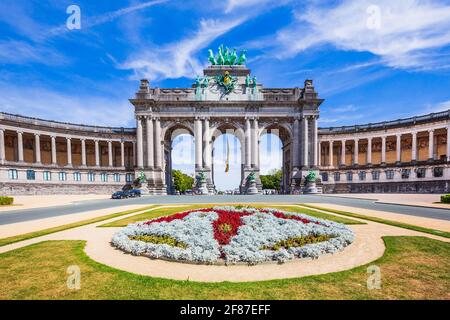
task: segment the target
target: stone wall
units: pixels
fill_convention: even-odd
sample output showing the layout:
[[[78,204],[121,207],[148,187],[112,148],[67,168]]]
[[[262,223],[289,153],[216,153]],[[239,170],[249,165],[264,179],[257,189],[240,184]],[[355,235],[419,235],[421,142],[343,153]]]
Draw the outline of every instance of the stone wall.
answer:
[[[395,182],[371,183],[340,183],[323,185],[323,193],[446,193],[450,192],[450,180],[437,180],[435,181]]]
[[[121,186],[115,185],[102,185],[70,184],[44,184],[34,183],[30,184],[24,183],[0,183],[0,195],[40,195],[63,194],[110,194],[121,189]]]

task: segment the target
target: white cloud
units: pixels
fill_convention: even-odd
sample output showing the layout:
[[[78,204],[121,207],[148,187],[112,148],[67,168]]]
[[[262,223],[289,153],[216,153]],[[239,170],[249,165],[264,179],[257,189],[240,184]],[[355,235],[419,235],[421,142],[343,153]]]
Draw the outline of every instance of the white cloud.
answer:
[[[432,113],[437,112],[450,110],[450,100],[442,102],[435,104],[430,104],[426,106],[424,112],[422,113]]]
[[[441,68],[443,58],[448,68],[449,56],[436,54],[435,50],[441,49],[450,44],[450,5],[437,1],[405,0],[401,1],[381,0],[376,2],[380,12],[380,28],[367,27],[372,15],[367,11],[370,6],[374,4],[373,0],[350,1],[348,0],[335,7],[310,6],[304,11],[295,11],[295,22],[278,32],[275,40],[254,41],[254,45],[274,46],[279,57],[289,57],[313,47],[327,44],[331,44],[342,50],[369,52],[381,57],[381,62],[392,67],[420,69],[428,69]]]
[[[125,127],[130,126],[134,127],[133,116],[133,106],[125,99],[119,101],[108,98],[90,95],[67,95],[49,90],[45,88],[34,87],[17,87],[4,83],[0,83],[0,110],[4,112],[42,118],[49,120],[55,120],[83,124],[99,125]]]
[[[128,14],[142,10],[156,5],[165,3],[169,0],[154,0],[152,1],[146,1],[146,2],[105,13],[104,14],[92,17],[84,17],[83,12],[81,7],[81,28],[82,30],[113,21],[120,17],[124,16]],[[66,24],[53,28],[47,32],[43,37],[50,37],[59,35],[67,32],[71,32],[65,25]]]
[[[50,48],[46,47],[42,45],[33,45],[29,43],[24,41],[20,41],[12,40],[6,41],[0,40],[0,63],[9,64],[20,64],[32,62],[35,63],[39,63],[47,65],[59,65],[67,62],[67,58],[60,54],[56,51]]]
[[[130,57],[119,67],[123,69],[133,69],[137,77],[144,77],[152,80],[157,79],[187,77],[191,78],[198,74],[200,74],[204,66],[195,56],[199,51],[203,49],[213,41],[222,35],[246,21],[246,17],[242,17],[227,21],[210,19],[206,20],[201,20],[199,28],[195,33],[185,38],[178,42],[168,44],[161,47],[157,47],[149,48]]]

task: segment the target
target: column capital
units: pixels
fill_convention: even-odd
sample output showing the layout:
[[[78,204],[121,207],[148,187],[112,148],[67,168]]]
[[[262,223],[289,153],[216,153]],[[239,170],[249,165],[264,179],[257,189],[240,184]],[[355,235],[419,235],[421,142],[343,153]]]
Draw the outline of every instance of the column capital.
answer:
[[[34,133],[35,138],[36,137],[40,137],[41,134],[39,133]],[[0,128],[0,130],[1,130],[1,129]]]
[[[66,137],[65,136],[66,140],[71,141],[72,139],[72,137]]]
[[[430,133],[434,133],[435,129],[428,129],[429,134]]]

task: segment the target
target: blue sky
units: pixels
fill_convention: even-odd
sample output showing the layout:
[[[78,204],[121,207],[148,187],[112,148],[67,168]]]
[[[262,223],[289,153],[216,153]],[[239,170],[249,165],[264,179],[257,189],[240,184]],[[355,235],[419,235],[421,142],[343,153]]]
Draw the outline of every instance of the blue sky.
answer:
[[[2,0],[0,4],[0,110],[50,119],[101,125],[134,126],[133,110],[127,99],[133,96],[140,78],[147,77],[154,87],[188,87],[207,64],[207,48],[216,48],[222,43],[228,46],[248,50],[248,66],[265,87],[301,87],[306,78],[313,78],[317,91],[325,101],[321,108],[320,126],[335,126],[385,120],[450,109],[450,2],[435,0],[324,1],[320,0],[294,1],[285,0],[163,1],[148,1]],[[66,26],[67,6],[77,4],[81,11],[81,30],[69,30]]]

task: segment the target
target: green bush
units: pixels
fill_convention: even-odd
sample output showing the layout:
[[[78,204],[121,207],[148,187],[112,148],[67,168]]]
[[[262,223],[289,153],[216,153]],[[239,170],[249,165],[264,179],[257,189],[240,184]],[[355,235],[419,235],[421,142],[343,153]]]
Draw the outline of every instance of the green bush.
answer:
[[[13,204],[14,198],[12,197],[4,196],[0,196],[0,205],[9,205]]]
[[[444,194],[446,195],[442,195],[441,198],[441,202],[444,203],[450,203],[450,194]]]

